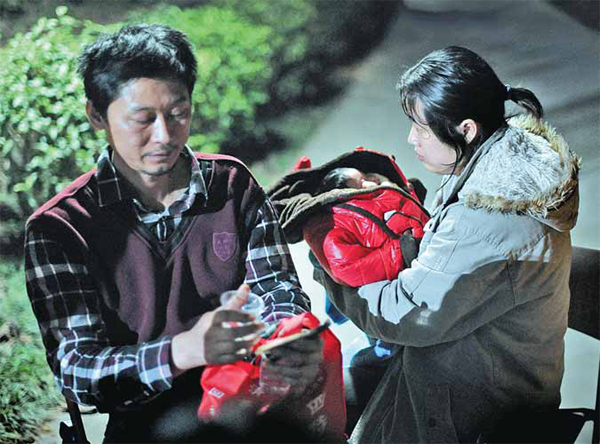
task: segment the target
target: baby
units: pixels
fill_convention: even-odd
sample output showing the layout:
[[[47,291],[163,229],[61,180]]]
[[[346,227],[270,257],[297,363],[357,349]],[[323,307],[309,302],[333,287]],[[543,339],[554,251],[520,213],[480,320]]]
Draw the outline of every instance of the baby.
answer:
[[[331,170],[322,181],[318,193],[324,193],[333,189],[346,188],[366,189],[383,186],[389,188],[375,188],[372,193],[363,193],[355,196],[349,200],[332,206],[330,212],[322,213],[308,221],[303,230],[304,238],[320,263],[337,282],[350,286],[356,287],[381,280],[391,280],[396,278],[398,274],[408,263],[401,250],[400,239],[403,235],[409,234],[416,239],[423,237],[423,227],[428,218],[419,205],[400,190],[398,186],[381,174],[363,172],[357,168],[341,167]]]
[[[404,257],[399,237],[408,233],[418,240],[423,236],[423,227],[429,218],[397,185],[381,174],[364,172],[356,168],[340,167],[332,170],[323,178],[317,194],[325,193],[335,189],[349,188],[366,189],[383,186],[390,187],[374,189],[372,193],[358,195],[347,201],[333,206],[330,213],[321,214],[309,220],[303,230],[304,238],[311,248],[313,265],[324,267],[335,280],[348,286],[359,286],[378,281],[395,279],[400,271],[410,265],[409,258]],[[395,346],[380,340],[368,338],[372,346],[354,359],[385,359],[393,354]],[[348,320],[332,305],[326,295],[326,312],[333,321],[340,324]],[[408,183],[409,192],[413,189],[413,185]],[[319,263],[315,263],[315,256]]]
[[[356,168],[346,167],[340,167],[332,170],[324,177],[319,192],[325,192],[333,189],[344,188],[368,188],[381,185],[398,187],[393,183],[386,177],[377,173],[364,173],[360,170]]]

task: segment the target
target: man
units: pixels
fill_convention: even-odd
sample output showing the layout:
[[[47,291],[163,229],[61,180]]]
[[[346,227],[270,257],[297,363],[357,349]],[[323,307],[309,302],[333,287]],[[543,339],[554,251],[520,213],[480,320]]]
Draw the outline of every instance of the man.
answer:
[[[26,223],[26,285],[47,351],[47,358],[62,394],[78,403],[94,405],[110,415],[105,438],[109,442],[200,440],[203,435],[195,415],[201,396],[199,376],[204,365],[230,363],[245,357],[264,324],[310,310],[310,300],[301,290],[284,238],[268,198],[243,164],[228,156],[195,154],[187,147],[192,111],[191,97],[196,77],[196,62],[190,44],[182,33],[161,25],[135,25],[99,39],[85,49],[79,61],[87,98],[86,111],[95,129],[105,131],[109,145],[98,161],[97,169],[84,174],[35,212]],[[319,339],[300,341],[285,349],[285,355],[270,365],[293,386],[292,392],[299,395],[317,375],[323,345]],[[239,310],[249,289],[261,296],[267,305],[259,321]],[[220,293],[237,287],[242,297],[225,307],[217,307]],[[231,322],[246,324],[240,327],[224,328]]]

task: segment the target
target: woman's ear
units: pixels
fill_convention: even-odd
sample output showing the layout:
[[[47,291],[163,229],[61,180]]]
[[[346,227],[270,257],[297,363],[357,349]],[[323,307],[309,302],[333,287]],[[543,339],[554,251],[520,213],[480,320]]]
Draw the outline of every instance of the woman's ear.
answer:
[[[480,129],[478,124],[474,120],[470,119],[466,119],[461,122],[458,128],[459,132],[462,133],[467,143],[471,143],[479,133]]]
[[[87,101],[85,107],[86,113],[90,122],[94,128],[94,129],[99,130],[103,130],[107,129],[107,125],[105,120],[103,116],[96,110],[91,101]]]

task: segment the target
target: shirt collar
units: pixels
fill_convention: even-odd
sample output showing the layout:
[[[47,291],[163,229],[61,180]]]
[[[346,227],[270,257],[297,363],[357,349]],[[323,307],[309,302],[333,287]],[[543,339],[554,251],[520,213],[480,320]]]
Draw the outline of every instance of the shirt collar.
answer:
[[[113,149],[109,145],[97,160],[97,170],[95,174],[98,184],[98,201],[101,208],[124,200],[132,200],[135,196],[135,190],[129,185],[125,179],[116,169],[112,161]],[[189,147],[185,146],[180,155],[189,162],[191,171],[190,177],[189,192],[190,195],[202,195],[206,201],[208,196],[206,184],[202,174],[199,162]]]

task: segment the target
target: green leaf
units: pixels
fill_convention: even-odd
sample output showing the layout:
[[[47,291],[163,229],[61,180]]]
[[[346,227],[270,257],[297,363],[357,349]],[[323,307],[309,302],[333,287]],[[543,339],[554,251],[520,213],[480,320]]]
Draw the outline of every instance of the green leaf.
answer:
[[[59,6],[58,6],[55,11],[57,17],[61,17],[67,14],[68,10],[68,7],[63,5]]]

